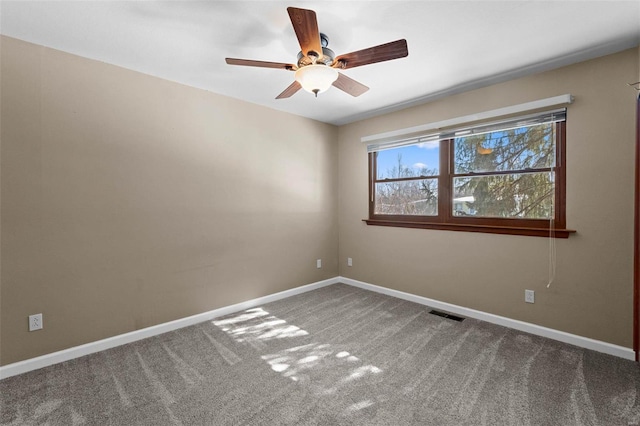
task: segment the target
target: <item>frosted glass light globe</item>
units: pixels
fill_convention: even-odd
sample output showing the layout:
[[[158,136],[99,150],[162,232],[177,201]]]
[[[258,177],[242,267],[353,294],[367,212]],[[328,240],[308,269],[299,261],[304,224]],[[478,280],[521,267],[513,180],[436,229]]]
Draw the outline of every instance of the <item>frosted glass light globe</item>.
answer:
[[[326,65],[314,64],[316,65],[309,65],[298,69],[295,73],[295,78],[301,85],[303,89],[316,95],[327,90],[338,77],[338,72],[337,70]]]

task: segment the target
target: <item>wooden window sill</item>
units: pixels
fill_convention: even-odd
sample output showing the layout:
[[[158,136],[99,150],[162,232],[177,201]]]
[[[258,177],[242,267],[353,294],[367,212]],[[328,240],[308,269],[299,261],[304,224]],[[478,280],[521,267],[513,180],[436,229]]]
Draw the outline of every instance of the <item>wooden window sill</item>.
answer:
[[[549,229],[506,226],[496,226],[463,224],[439,223],[414,222],[372,219],[362,219],[368,225],[426,229],[445,230],[452,231],[475,232],[512,235],[531,236],[544,237],[549,238],[550,234]],[[555,229],[553,232],[555,238],[568,238],[570,234],[575,233],[575,230],[565,229]]]

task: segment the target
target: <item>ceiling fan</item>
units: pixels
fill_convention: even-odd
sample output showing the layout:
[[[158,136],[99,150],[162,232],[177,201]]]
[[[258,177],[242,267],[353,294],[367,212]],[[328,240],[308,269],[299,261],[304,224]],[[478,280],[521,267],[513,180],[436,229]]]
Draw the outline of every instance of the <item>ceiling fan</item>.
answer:
[[[331,85],[355,97],[365,93],[369,88],[339,72],[338,69],[347,69],[383,61],[387,61],[408,56],[407,41],[403,39],[357,51],[338,56],[328,47],[328,36],[319,32],[315,11],[290,6],[287,10],[301,48],[298,57],[297,64],[293,64],[232,58],[226,58],[226,64],[235,65],[282,69],[295,72],[295,81],[275,98],[278,99],[288,98],[302,88],[316,96],[328,89]]]

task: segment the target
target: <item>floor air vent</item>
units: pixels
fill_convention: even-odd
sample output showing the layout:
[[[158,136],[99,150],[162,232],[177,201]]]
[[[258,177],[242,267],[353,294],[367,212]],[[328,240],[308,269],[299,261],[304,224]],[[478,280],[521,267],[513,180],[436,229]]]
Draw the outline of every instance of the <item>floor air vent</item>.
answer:
[[[460,322],[464,320],[464,318],[448,313],[436,310],[432,310],[428,313],[438,316]]]

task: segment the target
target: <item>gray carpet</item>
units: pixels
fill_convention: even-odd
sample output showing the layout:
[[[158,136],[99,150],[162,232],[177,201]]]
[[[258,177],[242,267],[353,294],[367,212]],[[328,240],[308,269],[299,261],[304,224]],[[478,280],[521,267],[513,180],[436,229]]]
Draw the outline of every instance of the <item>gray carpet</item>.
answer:
[[[471,319],[457,322],[430,314],[424,306],[344,285],[338,284],[187,328],[0,381],[0,425],[480,425],[627,425],[640,423],[640,371],[636,363]]]

